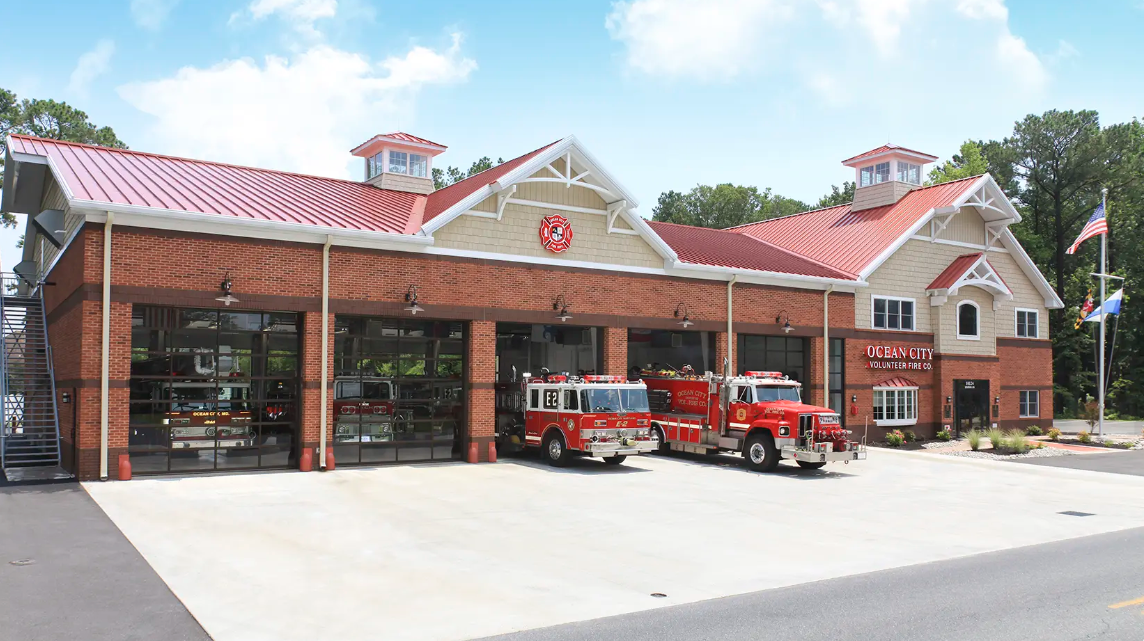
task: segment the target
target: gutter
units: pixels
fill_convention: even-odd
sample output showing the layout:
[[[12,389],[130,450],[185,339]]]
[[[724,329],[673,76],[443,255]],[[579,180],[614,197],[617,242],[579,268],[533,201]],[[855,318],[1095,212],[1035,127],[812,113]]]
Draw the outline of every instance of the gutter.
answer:
[[[834,291],[834,286],[832,285],[824,291],[823,324],[823,339],[824,343],[823,352],[823,391],[824,389],[823,407],[829,407],[829,398],[830,390],[829,386],[830,366],[829,312],[829,295]]]
[[[733,341],[732,342],[733,324],[733,301],[732,288],[738,279],[738,274],[733,274],[727,283],[727,321],[726,344],[726,351],[727,357],[731,365],[731,369],[734,370]]]
[[[100,446],[100,479],[105,481],[108,477],[109,405],[110,319],[112,229],[115,215],[109,211],[104,226],[102,307],[102,342],[101,365]]]
[[[321,411],[320,426],[321,433],[319,448],[319,469],[325,471],[327,467],[326,451],[327,447],[328,376],[330,352],[328,343],[329,333],[329,261],[330,249],[333,242],[333,236],[328,234],[323,248],[322,287],[322,327],[321,332],[322,350],[320,400]]]

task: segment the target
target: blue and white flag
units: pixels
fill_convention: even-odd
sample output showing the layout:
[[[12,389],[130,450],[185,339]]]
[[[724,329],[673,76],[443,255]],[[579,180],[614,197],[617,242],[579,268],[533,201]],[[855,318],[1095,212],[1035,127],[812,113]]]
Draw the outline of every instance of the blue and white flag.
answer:
[[[1123,296],[1122,288],[1110,296],[1103,305],[1096,308],[1085,318],[1085,323],[1090,321],[1099,322],[1103,314],[1119,315]]]

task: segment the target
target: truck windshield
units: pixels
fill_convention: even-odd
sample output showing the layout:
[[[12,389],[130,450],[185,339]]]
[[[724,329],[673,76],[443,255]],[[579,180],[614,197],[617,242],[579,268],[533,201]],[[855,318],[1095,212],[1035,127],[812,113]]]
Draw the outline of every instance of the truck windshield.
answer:
[[[793,386],[764,386],[760,385],[756,387],[756,398],[757,402],[768,402],[784,400],[789,401],[800,402],[800,398],[798,388]]]
[[[582,411],[587,412],[607,413],[648,412],[649,408],[646,390],[638,388],[597,388],[582,390]]]

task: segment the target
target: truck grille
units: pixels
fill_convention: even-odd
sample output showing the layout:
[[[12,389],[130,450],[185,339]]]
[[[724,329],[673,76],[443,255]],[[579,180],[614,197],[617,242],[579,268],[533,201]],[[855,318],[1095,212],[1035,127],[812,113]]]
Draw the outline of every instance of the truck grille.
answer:
[[[799,431],[798,435],[800,439],[806,439],[811,437],[813,433],[813,414],[801,414],[799,417]]]

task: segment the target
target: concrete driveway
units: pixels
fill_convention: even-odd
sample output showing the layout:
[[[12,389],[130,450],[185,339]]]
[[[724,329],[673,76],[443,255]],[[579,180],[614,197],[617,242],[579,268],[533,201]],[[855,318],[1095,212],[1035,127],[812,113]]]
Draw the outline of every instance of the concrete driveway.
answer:
[[[254,474],[87,484],[89,492],[216,641],[256,639],[463,639],[624,613],[1144,525],[1144,478],[876,449],[865,462],[810,472],[784,466],[780,474],[755,474],[717,461],[641,458],[615,469],[587,460],[568,470],[555,470],[533,462],[342,469],[328,474]],[[1082,517],[1061,515],[1069,510],[1094,514]]]

